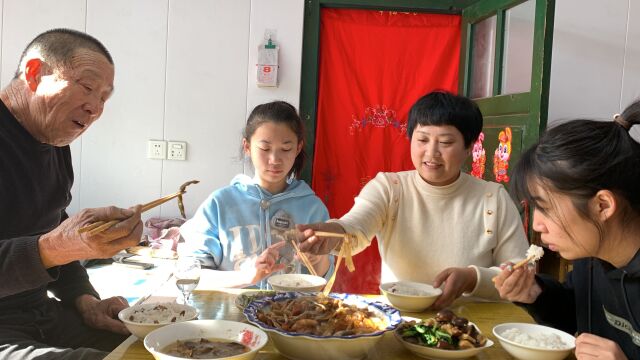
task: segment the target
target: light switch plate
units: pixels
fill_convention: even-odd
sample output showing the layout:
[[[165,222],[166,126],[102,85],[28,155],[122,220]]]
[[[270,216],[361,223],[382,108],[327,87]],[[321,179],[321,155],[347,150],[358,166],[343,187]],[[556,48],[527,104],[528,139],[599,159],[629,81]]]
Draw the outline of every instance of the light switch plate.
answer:
[[[167,160],[179,160],[183,161],[186,160],[187,146],[187,142],[173,141],[168,141],[168,149]]]

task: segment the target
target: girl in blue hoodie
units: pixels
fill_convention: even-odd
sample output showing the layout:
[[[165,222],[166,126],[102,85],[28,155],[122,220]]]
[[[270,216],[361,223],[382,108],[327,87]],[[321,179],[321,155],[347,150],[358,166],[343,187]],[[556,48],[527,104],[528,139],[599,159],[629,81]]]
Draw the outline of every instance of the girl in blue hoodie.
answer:
[[[564,259],[573,260],[573,269],[563,284],[547,276],[534,274],[533,269],[508,267],[496,278],[495,285],[502,297],[525,307],[537,322],[561,329],[572,334],[577,333],[575,355],[577,359],[640,359],[640,246],[640,145],[629,133],[632,126],[640,124],[640,101],[636,101],[612,122],[585,120],[573,120],[549,129],[534,146],[523,154],[513,174],[512,188],[519,197],[534,203],[533,229],[541,234],[541,240],[550,250],[558,252]]]
[[[239,282],[230,286],[243,286],[256,284],[259,288],[266,288],[265,278],[275,273],[309,273],[295,258],[293,250],[285,241],[285,233],[295,228],[296,224],[324,221],[329,218],[326,207],[305,182],[297,179],[303,168],[305,157],[303,124],[294,107],[282,100],[256,106],[248,117],[242,140],[244,154],[250,158],[255,170],[253,179],[243,173],[234,177],[230,185],[214,191],[200,206],[193,217],[181,226],[180,232],[186,243],[186,248],[201,260],[204,266],[217,270],[234,271],[244,275]],[[329,256],[319,256],[307,254],[317,273],[328,278],[333,270]]]

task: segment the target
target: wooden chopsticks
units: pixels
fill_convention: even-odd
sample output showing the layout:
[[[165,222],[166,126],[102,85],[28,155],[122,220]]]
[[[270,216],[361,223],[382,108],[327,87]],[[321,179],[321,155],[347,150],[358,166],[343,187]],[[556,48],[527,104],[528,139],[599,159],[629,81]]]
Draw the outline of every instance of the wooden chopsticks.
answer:
[[[322,231],[315,231],[314,234],[315,236],[320,237],[336,237],[347,238],[349,234],[343,233],[326,232]]]
[[[531,254],[533,255],[530,255],[524,259],[513,265],[512,269],[514,270],[523,266],[533,260],[534,260],[535,256],[535,254]],[[495,282],[497,277],[498,276],[494,276],[492,279],[492,282]]]
[[[291,243],[291,244],[299,258],[308,269],[310,273],[315,276],[318,276],[313,266],[307,256],[302,252],[298,246],[296,237],[297,233],[297,229],[292,229],[285,231],[284,236],[285,240]]]
[[[312,275],[317,276],[319,276],[318,275],[310,261],[304,253],[300,251],[299,247],[294,239],[291,239],[290,241],[298,256],[309,271]]]
[[[87,232],[90,236],[101,232],[111,227],[122,220],[112,220],[110,221],[99,221],[83,227],[78,230],[78,233],[83,233]],[[175,193],[155,200],[143,205],[141,211],[144,212],[154,208],[166,202],[183,194],[185,191],[180,191]]]
[[[515,264],[514,263],[513,269],[516,269],[523,266],[531,261],[535,258],[535,255],[533,254],[531,255],[530,255],[526,258],[522,260]]]

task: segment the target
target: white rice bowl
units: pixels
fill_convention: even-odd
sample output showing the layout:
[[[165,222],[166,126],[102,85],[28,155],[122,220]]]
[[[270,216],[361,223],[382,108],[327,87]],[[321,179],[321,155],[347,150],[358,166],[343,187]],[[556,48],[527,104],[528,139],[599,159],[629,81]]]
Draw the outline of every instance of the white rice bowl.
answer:
[[[323,289],[327,282],[323,277],[307,274],[277,274],[268,278],[267,281],[275,291],[298,291],[305,292],[320,291]]]
[[[125,309],[119,312],[118,317],[125,325],[129,331],[140,339],[142,339],[151,331],[166,325],[195,319],[198,315],[198,311],[192,306],[181,304],[166,302],[164,303],[152,303],[138,304]]]
[[[428,284],[408,281],[397,281],[395,282],[384,283],[380,285],[380,289],[392,305],[401,311],[416,312],[422,312],[434,303],[438,297],[442,294],[442,290],[434,287]]]
[[[493,333],[507,352],[518,359],[527,360],[535,360],[539,359],[558,360],[566,358],[575,347],[575,337],[563,331],[542,325],[523,323],[506,323],[498,325],[493,328]]]

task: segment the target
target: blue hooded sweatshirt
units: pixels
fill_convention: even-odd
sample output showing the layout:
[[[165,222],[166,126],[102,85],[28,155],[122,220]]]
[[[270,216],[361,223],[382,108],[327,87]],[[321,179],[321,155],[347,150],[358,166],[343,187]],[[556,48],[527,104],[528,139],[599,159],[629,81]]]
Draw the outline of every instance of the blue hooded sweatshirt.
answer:
[[[202,203],[192,218],[180,227],[180,232],[185,240],[187,249],[200,259],[205,266],[218,270],[239,270],[254,271],[254,260],[268,247],[285,239],[283,233],[299,224],[323,222],[329,219],[327,208],[304,181],[291,179],[285,191],[274,196],[256,184],[254,180],[246,175],[240,174],[233,178],[230,185],[215,191]],[[278,273],[309,273],[298,261],[292,261],[294,252],[291,246],[285,246],[281,249],[279,262],[287,265],[286,269]],[[324,277],[328,279],[333,271],[333,264],[330,260],[331,265]],[[268,287],[264,280],[257,286],[263,289]]]

